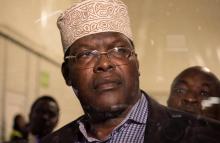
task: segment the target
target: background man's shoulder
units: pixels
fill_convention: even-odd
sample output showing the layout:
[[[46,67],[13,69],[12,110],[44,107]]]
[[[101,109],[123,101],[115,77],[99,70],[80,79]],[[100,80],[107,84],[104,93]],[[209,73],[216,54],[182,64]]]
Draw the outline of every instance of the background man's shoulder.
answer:
[[[200,142],[201,143],[219,143],[220,141],[220,122],[210,119],[204,117],[198,116],[183,112],[175,110],[169,109],[168,107],[167,111],[170,117],[167,121],[163,126],[161,131],[162,135],[161,136],[167,140],[183,143],[187,142],[188,143]]]
[[[50,134],[43,138],[42,143],[65,143],[63,142],[68,143],[72,143],[74,140],[74,136],[75,138],[76,132],[80,131],[78,129],[78,125],[77,121],[83,117],[81,117],[79,118],[78,119],[71,122],[54,132]]]
[[[216,121],[206,118],[200,116],[196,116],[192,114],[173,109],[164,106],[149,98],[148,97],[149,105],[149,110],[147,126],[145,133],[145,142],[150,143],[193,143],[197,142],[202,143],[219,143],[220,141],[220,123]]]

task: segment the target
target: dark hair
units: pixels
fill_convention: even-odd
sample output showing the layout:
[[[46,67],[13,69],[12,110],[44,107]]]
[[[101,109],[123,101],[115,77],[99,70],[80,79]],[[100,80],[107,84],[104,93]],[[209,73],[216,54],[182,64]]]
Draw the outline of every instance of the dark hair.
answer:
[[[33,111],[33,110],[38,103],[39,102],[44,100],[51,101],[55,103],[56,103],[58,110],[59,112],[59,107],[57,102],[52,96],[46,95],[44,95],[40,97],[35,100],[31,107],[31,109],[30,113],[34,112]]]
[[[21,131],[20,130],[20,126],[18,124],[18,120],[24,117],[20,114],[16,114],[14,118],[13,127],[13,129]]]

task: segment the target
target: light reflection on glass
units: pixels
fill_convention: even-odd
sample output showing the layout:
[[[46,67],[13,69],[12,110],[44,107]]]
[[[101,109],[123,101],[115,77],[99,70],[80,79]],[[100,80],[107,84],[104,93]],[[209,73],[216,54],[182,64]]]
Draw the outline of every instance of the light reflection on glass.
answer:
[[[216,50],[218,61],[220,64],[220,47],[216,49]]]
[[[197,29],[198,27],[198,31],[201,31],[202,30],[202,26],[200,25],[198,25]]]
[[[218,97],[209,97],[208,99],[204,100],[203,99],[201,103],[202,107],[203,110],[214,105],[215,104],[220,104],[220,98]]]
[[[200,54],[196,54],[195,56],[195,60],[197,64],[198,65],[205,66],[205,62],[201,55]]]
[[[36,23],[40,22],[42,27],[46,27],[47,25],[48,19],[51,17],[61,13],[61,10],[59,10],[49,13],[46,11],[42,10],[41,13],[41,17],[34,22]]]

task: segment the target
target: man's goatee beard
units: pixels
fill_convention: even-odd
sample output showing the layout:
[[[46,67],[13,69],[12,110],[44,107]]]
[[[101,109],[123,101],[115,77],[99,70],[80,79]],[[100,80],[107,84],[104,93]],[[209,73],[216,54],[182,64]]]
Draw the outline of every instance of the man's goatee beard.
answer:
[[[85,109],[87,118],[93,122],[103,122],[109,119],[115,118],[119,116],[126,110],[126,106],[119,106],[111,108],[112,110],[107,111],[99,110],[90,106],[86,106],[88,107],[83,109]]]

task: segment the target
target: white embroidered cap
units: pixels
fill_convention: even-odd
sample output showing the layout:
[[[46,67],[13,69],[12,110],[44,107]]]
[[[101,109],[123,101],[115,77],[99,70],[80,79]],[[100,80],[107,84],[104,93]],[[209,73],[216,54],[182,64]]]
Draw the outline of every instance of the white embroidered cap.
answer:
[[[72,44],[78,39],[88,35],[103,32],[118,32],[123,34],[132,40],[132,34],[130,26],[130,22],[128,14],[127,7],[122,1],[118,0],[85,0],[81,2],[76,4],[65,11],[61,14],[57,21],[57,24],[61,34],[61,38],[64,52],[65,53]]]

